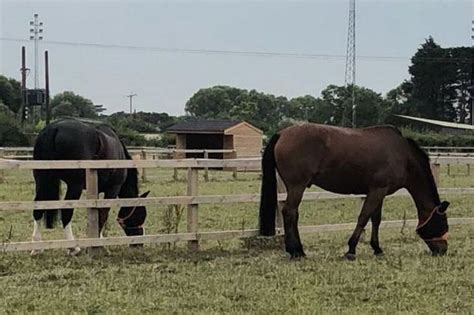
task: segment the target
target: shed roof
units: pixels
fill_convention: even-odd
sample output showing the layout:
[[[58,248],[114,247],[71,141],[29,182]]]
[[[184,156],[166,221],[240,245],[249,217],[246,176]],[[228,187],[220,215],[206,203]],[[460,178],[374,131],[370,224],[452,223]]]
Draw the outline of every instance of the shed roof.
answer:
[[[447,128],[459,129],[468,130],[474,130],[474,125],[456,123],[437,120],[409,116],[403,115],[395,115],[397,116],[406,119],[425,123],[442,127]]]
[[[168,128],[166,132],[173,133],[225,133],[225,131],[241,124],[247,125],[251,128],[261,132],[259,129],[243,121],[216,120],[202,120],[200,121],[190,121],[178,123]]]

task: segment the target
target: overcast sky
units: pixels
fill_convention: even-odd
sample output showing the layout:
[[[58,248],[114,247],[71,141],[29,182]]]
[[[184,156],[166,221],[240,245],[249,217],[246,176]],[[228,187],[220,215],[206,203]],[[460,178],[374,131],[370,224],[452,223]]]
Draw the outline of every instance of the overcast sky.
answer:
[[[139,95],[133,100],[137,111],[167,112],[174,115],[183,114],[186,101],[199,89],[216,85],[227,85],[290,97],[309,95],[318,96],[328,84],[344,84],[344,74],[349,0],[303,1],[81,1],[42,1],[0,0],[0,74],[20,80],[21,45],[27,45],[28,67],[33,69],[33,45],[28,40],[29,22],[36,12],[44,23],[44,42],[40,44],[41,51],[50,50],[50,86],[53,94],[67,90],[73,91],[105,106],[109,113],[128,109],[128,99],[124,96],[132,92]],[[458,46],[471,46],[471,22],[473,15],[473,0],[357,0],[357,84],[384,94],[409,77],[408,72],[409,59],[430,35],[443,47]],[[245,53],[224,53],[218,51],[287,53],[304,56],[256,56]],[[107,46],[76,45],[72,43],[101,44]],[[28,82],[32,88],[34,75],[30,74]],[[129,46],[146,47],[150,49],[137,49]],[[182,50],[199,50],[194,52]]]

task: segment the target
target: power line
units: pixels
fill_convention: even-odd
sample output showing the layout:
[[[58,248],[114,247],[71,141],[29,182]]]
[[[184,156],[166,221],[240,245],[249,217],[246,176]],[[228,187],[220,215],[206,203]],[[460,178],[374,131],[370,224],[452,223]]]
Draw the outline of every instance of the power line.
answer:
[[[322,54],[300,53],[265,51],[246,51],[228,50],[206,49],[169,48],[154,46],[141,46],[127,45],[107,44],[93,43],[43,40],[44,44],[65,46],[86,47],[106,49],[120,49],[142,51],[148,51],[162,53],[175,53],[190,54],[213,55],[246,56],[252,57],[275,58],[304,59],[339,60],[345,60],[346,55],[342,54]],[[358,55],[356,59],[364,61],[378,61],[405,62],[411,59],[411,57],[393,56],[378,56]],[[419,58],[417,59],[429,62],[449,63],[454,62],[469,63],[474,62],[474,58],[435,58]],[[17,42],[23,43],[28,41],[27,40],[16,38],[0,37],[0,41]]]

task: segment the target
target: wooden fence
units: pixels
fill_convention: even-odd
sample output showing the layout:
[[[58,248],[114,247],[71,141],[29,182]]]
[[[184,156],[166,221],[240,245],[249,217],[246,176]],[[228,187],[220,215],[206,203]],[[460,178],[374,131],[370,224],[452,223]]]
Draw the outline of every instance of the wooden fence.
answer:
[[[79,207],[87,208],[87,238],[74,240],[59,240],[32,242],[5,242],[0,245],[0,251],[16,251],[81,247],[90,247],[144,243],[157,243],[183,241],[187,241],[190,250],[198,250],[200,240],[220,240],[234,238],[244,238],[258,235],[258,229],[249,229],[207,232],[199,232],[198,210],[200,204],[215,204],[249,202],[259,202],[259,194],[233,195],[198,195],[198,171],[207,168],[229,168],[234,167],[255,169],[260,166],[261,161],[258,157],[248,159],[222,160],[198,159],[168,160],[123,160],[119,161],[107,160],[81,161],[34,161],[0,160],[0,170],[31,169],[85,169],[87,187],[86,200],[30,201],[0,202],[0,211],[22,211],[36,209],[74,208]],[[120,199],[98,199],[97,180],[97,170],[112,168],[156,168],[187,168],[187,196]],[[98,212],[96,208],[122,206],[136,206],[139,205],[187,205],[187,233],[148,235],[144,236],[99,238],[98,227]],[[354,223],[308,226],[300,226],[301,233],[312,233],[326,231],[334,231],[349,230],[354,228]],[[342,198],[356,198],[363,199],[364,196],[335,194],[327,192],[309,192],[304,194],[304,200],[312,200]],[[416,226],[417,220],[386,221],[381,224],[388,227]],[[474,188],[446,188],[439,191],[443,194],[474,194]],[[450,218],[450,224],[474,224],[474,218]],[[440,158],[432,169],[436,171],[444,160]],[[282,234],[281,217],[277,217],[279,224],[277,234]],[[283,201],[286,197],[286,193],[278,193],[278,200]],[[392,196],[408,195],[406,191],[401,190]],[[474,158],[464,162],[474,163]]]

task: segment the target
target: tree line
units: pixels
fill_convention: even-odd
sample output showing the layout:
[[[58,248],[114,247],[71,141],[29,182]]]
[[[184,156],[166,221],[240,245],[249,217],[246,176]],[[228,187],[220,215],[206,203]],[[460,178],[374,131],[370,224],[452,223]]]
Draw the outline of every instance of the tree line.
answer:
[[[131,114],[120,112],[109,115],[102,114],[105,108],[99,105],[94,105],[91,100],[71,92],[63,92],[56,95],[50,100],[52,119],[68,116],[102,120],[112,125],[128,144],[143,145],[165,145],[170,141],[166,137],[159,142],[149,143],[139,133],[158,133],[177,122],[185,120],[210,119],[241,120],[248,121],[269,135],[286,126],[300,122],[311,122],[350,127],[352,119],[352,93],[354,93],[357,106],[356,124],[361,127],[394,122],[395,113],[454,122],[467,123],[471,120],[474,76],[474,47],[441,48],[430,36],[421,46],[411,59],[411,64],[408,70],[411,77],[384,95],[367,88],[359,86],[345,86],[329,85],[321,93],[319,97],[308,95],[292,98],[263,93],[255,90],[248,90],[227,86],[217,86],[200,89],[185,104],[186,115],[177,117],[166,113],[142,112]],[[19,145],[27,141],[24,132],[36,132],[44,126],[44,121],[40,120],[21,129],[18,126],[21,104],[21,86],[18,81],[0,75],[0,146],[11,145]]]

